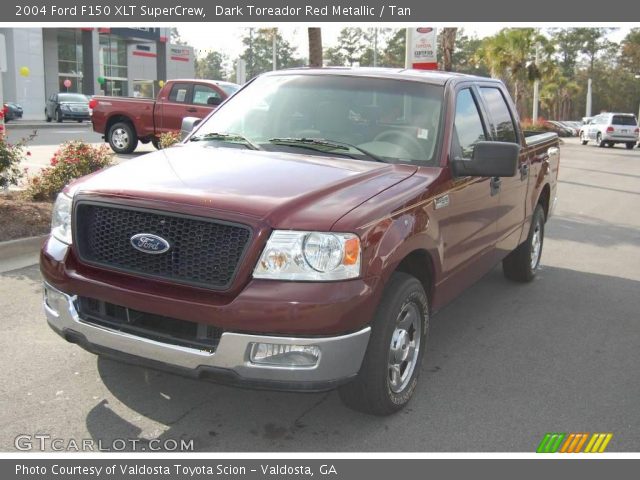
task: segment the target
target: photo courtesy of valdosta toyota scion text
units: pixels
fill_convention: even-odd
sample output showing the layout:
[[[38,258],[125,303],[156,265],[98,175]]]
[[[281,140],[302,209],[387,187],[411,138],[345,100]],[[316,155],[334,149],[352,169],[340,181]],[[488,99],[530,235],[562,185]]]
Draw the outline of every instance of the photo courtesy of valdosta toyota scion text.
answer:
[[[167,478],[319,476],[388,478],[410,452],[417,472],[431,467],[426,457],[448,455],[448,472],[465,456],[497,461],[472,468],[509,468],[500,458],[517,458],[538,476],[555,474],[561,464],[577,475],[605,474],[640,450],[640,328],[638,318],[640,283],[640,25],[612,15],[592,23],[588,13],[559,9],[548,19],[540,12],[506,14],[504,0],[487,0],[496,9],[430,10],[414,2],[309,3],[216,1],[92,3],[66,1],[17,3],[0,22],[0,284],[2,386],[0,390],[0,449],[12,461],[7,478],[127,478],[161,474]],[[599,457],[590,470],[559,459]],[[344,452],[372,462],[366,465],[332,455]]]

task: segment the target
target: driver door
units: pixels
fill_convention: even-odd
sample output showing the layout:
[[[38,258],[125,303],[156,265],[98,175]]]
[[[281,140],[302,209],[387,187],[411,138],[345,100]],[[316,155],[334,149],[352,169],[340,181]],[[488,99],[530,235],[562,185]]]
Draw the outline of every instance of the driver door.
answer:
[[[449,284],[448,288],[444,288],[447,297],[452,298],[483,275],[494,264],[497,235],[497,215],[499,196],[492,191],[492,179],[488,177],[451,177],[449,188],[444,195],[439,195],[434,201],[434,207],[443,241],[443,281]],[[464,87],[457,91],[454,122],[449,159],[471,159],[475,142],[491,139],[483,117],[477,90],[471,87]]]

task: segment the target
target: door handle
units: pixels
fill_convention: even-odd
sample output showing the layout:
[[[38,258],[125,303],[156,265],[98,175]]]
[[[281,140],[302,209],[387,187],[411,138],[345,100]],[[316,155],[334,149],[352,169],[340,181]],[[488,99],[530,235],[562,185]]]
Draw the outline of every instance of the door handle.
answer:
[[[525,163],[523,164],[521,164],[520,171],[521,175],[520,179],[523,180],[524,180],[528,177],[529,173],[529,164]]]
[[[187,108],[186,111],[192,113],[197,112],[197,109],[193,107],[189,107],[191,108]]]
[[[494,196],[498,194],[500,190],[501,182],[501,178],[499,177],[492,177],[490,183],[491,192],[491,196]]]

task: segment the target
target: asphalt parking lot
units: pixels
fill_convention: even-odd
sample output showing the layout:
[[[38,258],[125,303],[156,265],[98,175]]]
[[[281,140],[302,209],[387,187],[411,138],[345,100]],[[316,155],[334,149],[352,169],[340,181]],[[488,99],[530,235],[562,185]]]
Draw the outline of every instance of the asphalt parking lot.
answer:
[[[0,274],[0,361],[2,365],[0,385],[0,451],[15,451],[14,438],[21,434],[45,434],[64,440],[100,439],[107,445],[119,438],[141,439],[143,445],[154,439],[193,439],[196,451],[504,451],[533,452],[546,432],[613,432],[608,451],[640,451],[640,163],[640,149],[584,147],[571,138],[562,147],[557,214],[548,222],[540,275],[532,284],[520,285],[504,280],[500,266],[433,318],[427,353],[416,395],[405,411],[387,418],[370,417],[343,408],[336,393],[298,394],[242,390],[196,381],[99,358],[63,341],[46,326],[41,304],[40,276],[37,265]]]

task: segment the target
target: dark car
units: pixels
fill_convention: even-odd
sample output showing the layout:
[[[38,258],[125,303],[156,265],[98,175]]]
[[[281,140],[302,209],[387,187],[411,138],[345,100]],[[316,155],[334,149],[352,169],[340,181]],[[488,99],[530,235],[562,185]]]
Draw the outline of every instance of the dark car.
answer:
[[[89,101],[88,97],[82,94],[74,93],[57,93],[50,96],[46,103],[45,112],[46,121],[50,123],[53,118],[59,123],[66,119],[71,119],[80,122],[84,120],[90,120],[90,116]]]
[[[23,114],[23,108],[18,104],[12,102],[8,102],[3,105],[4,117],[5,122],[17,119],[22,118]]]

